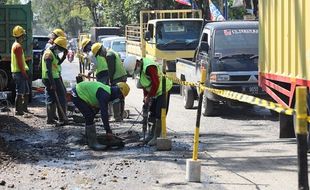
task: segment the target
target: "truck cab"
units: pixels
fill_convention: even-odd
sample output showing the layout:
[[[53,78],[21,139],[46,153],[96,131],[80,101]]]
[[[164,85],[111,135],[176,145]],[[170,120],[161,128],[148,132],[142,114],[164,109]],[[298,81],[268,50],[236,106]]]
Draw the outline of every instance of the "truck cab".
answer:
[[[135,59],[146,57],[150,58],[162,65],[166,64],[166,70],[168,75],[175,76],[176,65],[176,58],[180,57],[186,59],[192,60],[196,48],[198,44],[203,21],[201,10],[184,10],[154,10],[140,11],[140,23],[127,25],[125,33],[126,41],[126,59],[130,59],[134,56],[133,62],[129,62],[124,61],[124,65],[127,71],[132,69],[135,63]]]
[[[182,58],[192,60],[194,52],[198,45],[199,40],[200,32],[202,25],[203,19],[157,19],[149,21],[145,34],[146,46],[146,54],[160,63],[166,62],[167,68],[167,72],[175,72],[176,68],[176,57],[181,56]]]
[[[201,35],[199,44],[194,58],[194,62],[182,59],[178,59],[177,66],[177,76],[183,80],[195,82],[200,81],[200,72],[201,68],[205,68],[207,71],[207,77],[205,83],[206,87],[233,91],[261,97],[267,95],[258,86],[258,21],[226,21],[224,22],[212,22],[206,24]],[[220,105],[224,103],[228,104],[230,106],[239,106],[237,102],[230,101],[209,91],[205,91],[203,102],[203,114],[207,116],[216,114]],[[194,99],[197,98],[197,92],[191,87],[182,87],[182,93],[184,96],[185,108],[192,108]]]

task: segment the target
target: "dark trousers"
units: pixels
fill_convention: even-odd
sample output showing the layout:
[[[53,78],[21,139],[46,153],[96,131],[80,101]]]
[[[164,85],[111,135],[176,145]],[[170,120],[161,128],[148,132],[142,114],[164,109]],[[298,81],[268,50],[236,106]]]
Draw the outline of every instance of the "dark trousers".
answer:
[[[59,100],[60,103],[63,108],[65,108],[67,103],[66,100],[66,94],[63,83],[62,83],[61,79],[57,78],[58,79],[54,79],[56,87],[56,92],[58,96]],[[42,81],[46,88],[45,89],[46,100],[46,104],[49,104],[56,103],[56,98],[54,90],[51,90],[51,85],[49,80],[47,79],[43,79]]]
[[[87,104],[87,103],[77,96],[75,98],[74,96],[72,100],[74,104],[79,110],[82,114],[86,121],[86,125],[90,125],[94,124],[94,120],[96,113],[92,108],[92,107]]]
[[[150,109],[150,117],[156,118],[157,119],[161,119],[161,107],[162,109],[163,100],[164,96],[162,95],[159,96],[152,100],[152,101]],[[167,92],[166,107],[166,115],[168,112],[169,105],[170,99],[170,91]]]

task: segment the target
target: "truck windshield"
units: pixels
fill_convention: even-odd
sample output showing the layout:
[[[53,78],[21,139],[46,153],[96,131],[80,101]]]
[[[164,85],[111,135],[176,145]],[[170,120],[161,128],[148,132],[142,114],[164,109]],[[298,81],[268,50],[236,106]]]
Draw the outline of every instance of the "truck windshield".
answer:
[[[250,54],[257,55],[258,53],[258,29],[221,29],[215,31],[215,39],[214,45],[215,43],[214,51],[215,55],[221,57],[229,55],[238,54]]]
[[[163,50],[195,50],[198,44],[199,39],[200,35],[201,25],[202,27],[202,21],[198,20],[192,21],[186,20],[188,21],[166,21],[158,22],[156,28],[156,44],[158,49]]]

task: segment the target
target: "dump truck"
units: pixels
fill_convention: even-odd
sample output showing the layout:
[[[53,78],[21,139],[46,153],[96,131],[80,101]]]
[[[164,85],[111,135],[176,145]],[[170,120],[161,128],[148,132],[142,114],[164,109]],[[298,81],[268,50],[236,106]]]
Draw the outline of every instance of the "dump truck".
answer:
[[[32,60],[33,55],[32,44],[32,31],[33,13],[31,9],[31,2],[24,5],[0,5],[0,66],[0,83],[0,87],[1,87],[0,91],[12,91],[12,97],[16,96],[15,95],[15,84],[12,79],[11,68],[10,70],[11,62],[11,46],[15,40],[12,35],[12,31],[15,26],[18,25],[22,26],[26,31],[27,38],[25,40],[23,45],[26,62],[29,68],[29,75],[32,80],[33,68]]]
[[[133,55],[136,59],[140,59],[146,57],[150,58],[156,61],[161,65],[165,63],[166,65],[167,74],[171,74],[175,77],[176,63],[176,58],[180,57],[185,59],[192,60],[196,48],[198,44],[201,29],[203,22],[201,10],[144,10],[140,12],[140,23],[127,25],[125,30],[126,44],[126,56],[130,59]],[[126,60],[124,61],[125,67],[130,69],[135,63],[135,59],[133,63],[126,63]]]
[[[277,102],[287,107],[294,108],[295,106],[295,91],[297,86],[306,86],[309,90],[310,86],[310,13],[305,7],[310,7],[310,0],[290,0],[286,1],[278,0],[269,0],[267,1],[260,1],[259,6],[259,30],[261,30],[259,44],[259,85]],[[280,113],[280,137],[294,137],[293,116],[288,116]],[[308,107],[309,105],[309,95],[308,93]]]
[[[120,36],[122,33],[121,27],[91,27],[90,32],[91,36],[91,40],[94,42],[100,42],[101,44],[101,40],[107,37],[109,37]]]
[[[223,21],[221,22],[208,22],[204,27],[197,50],[196,55],[193,61],[182,59],[177,59],[176,68],[176,76],[183,81],[194,82],[194,83],[200,80],[202,67],[207,70],[207,74],[206,81],[203,81],[206,87],[224,90],[229,90],[259,97],[264,98],[268,97],[266,93],[261,90],[258,86],[258,21]],[[202,114],[205,116],[212,116],[220,114],[219,108],[225,104],[231,107],[235,107],[248,106],[248,105],[222,97],[206,90],[203,97],[203,105]],[[197,87],[187,86],[182,86],[181,91],[184,101],[184,107],[187,109],[193,108],[194,104],[194,100],[198,99]]]

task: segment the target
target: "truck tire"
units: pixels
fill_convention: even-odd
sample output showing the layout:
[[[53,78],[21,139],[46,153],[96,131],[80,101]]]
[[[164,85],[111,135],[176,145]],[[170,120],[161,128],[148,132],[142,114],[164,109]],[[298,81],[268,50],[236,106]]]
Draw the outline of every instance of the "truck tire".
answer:
[[[205,92],[203,96],[202,108],[202,112],[203,116],[213,116],[217,115],[218,111],[217,113],[218,107],[218,103],[207,98],[207,96]]]
[[[182,94],[183,98],[184,106],[185,109],[189,109],[193,108],[195,97],[194,98],[194,93],[191,87],[187,86],[182,86]]]
[[[279,114],[280,126],[280,131],[279,138],[295,138],[294,121],[292,120],[294,120],[293,116],[289,115],[286,115],[282,113]]]

